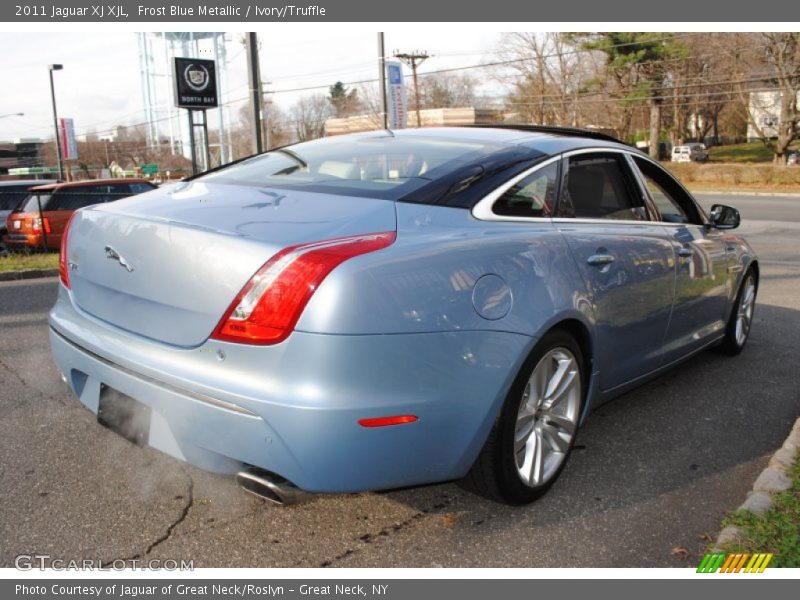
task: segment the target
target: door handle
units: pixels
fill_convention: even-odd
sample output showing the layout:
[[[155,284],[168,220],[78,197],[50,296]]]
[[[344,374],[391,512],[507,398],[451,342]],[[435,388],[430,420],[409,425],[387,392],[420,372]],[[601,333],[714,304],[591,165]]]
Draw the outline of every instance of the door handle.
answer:
[[[601,266],[613,263],[615,259],[614,256],[607,254],[596,254],[591,256],[587,259],[587,263],[592,266]]]
[[[690,248],[687,247],[683,247],[678,250],[678,256],[683,257],[689,257],[693,255],[694,251]]]

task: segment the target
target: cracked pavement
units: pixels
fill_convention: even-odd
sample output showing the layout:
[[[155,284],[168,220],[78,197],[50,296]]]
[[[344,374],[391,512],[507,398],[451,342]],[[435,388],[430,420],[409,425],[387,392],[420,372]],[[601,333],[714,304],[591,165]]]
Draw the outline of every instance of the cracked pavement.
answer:
[[[147,448],[138,448],[98,425],[62,383],[49,357],[46,317],[58,287],[55,279],[0,283],[0,566],[12,566],[16,554],[50,554],[53,558],[111,560],[127,557],[194,560],[196,566],[354,567],[515,566],[681,566],[695,564],[726,511],[739,505],[771,453],[781,444],[800,410],[800,393],[796,381],[796,341],[800,335],[800,246],[800,198],[741,197],[701,196],[705,204],[717,201],[740,207],[744,218],[743,230],[762,257],[762,279],[752,336],[744,353],[734,360],[708,351],[666,375],[598,409],[580,433],[569,466],[550,494],[529,507],[515,508],[492,504],[449,483],[390,492],[324,496],[294,507],[278,508],[238,489],[232,479],[206,473]],[[672,550],[686,548],[686,562]]]

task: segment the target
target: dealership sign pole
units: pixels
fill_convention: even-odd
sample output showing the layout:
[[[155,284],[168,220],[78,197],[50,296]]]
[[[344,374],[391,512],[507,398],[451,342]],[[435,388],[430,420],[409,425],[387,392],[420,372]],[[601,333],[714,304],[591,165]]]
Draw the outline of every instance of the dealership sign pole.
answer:
[[[192,168],[192,174],[198,174],[195,137],[195,127],[201,127],[203,131],[205,169],[210,168],[210,159],[208,133],[206,112],[208,108],[218,108],[218,96],[215,60],[174,57],[173,74],[175,98],[175,106],[187,109],[189,120],[189,134]],[[199,124],[194,117],[197,112],[202,113],[202,120]]]

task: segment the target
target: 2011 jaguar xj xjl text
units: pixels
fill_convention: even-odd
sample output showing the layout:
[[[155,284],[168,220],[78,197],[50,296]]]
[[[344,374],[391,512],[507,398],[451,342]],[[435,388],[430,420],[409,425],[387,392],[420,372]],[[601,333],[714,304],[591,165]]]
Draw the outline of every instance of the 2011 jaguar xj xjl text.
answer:
[[[639,151],[602,136],[571,129],[452,128],[377,132],[318,140],[268,152],[161,190],[76,212],[62,240],[59,297],[49,316],[54,361],[77,396],[106,425],[138,444],[146,444],[205,469],[234,474],[245,489],[278,502],[293,502],[307,492],[354,492],[454,480],[487,497],[514,504],[529,502],[547,490],[563,469],[579,427],[596,406],[712,345],[734,355],[742,350],[750,332],[759,273],[756,257],[746,242],[729,231],[740,223],[737,210],[716,204],[708,215],[670,174]]]

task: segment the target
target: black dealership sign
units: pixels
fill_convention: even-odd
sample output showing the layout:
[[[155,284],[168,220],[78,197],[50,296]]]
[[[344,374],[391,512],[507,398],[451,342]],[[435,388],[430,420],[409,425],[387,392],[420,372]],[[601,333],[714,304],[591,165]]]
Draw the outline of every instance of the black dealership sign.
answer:
[[[216,80],[215,61],[210,60],[175,57],[173,76],[175,84],[175,105],[180,108],[199,109],[213,108],[218,106],[217,84]]]

